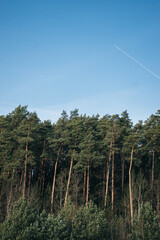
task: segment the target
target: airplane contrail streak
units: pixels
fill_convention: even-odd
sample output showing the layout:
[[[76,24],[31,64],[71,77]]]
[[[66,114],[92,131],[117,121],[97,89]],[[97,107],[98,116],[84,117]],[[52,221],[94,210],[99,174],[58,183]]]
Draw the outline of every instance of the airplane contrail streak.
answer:
[[[154,76],[159,79],[160,79],[160,76],[155,73],[149,69],[144,65],[137,60],[126,52],[116,45],[114,43],[113,46],[123,53],[125,55],[128,57],[141,67]]]

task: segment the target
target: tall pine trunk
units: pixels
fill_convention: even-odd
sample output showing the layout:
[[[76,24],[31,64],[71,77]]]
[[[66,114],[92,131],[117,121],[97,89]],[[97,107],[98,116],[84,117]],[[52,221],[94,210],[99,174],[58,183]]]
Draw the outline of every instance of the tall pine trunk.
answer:
[[[124,190],[124,174],[125,160],[123,154],[122,157],[121,161],[122,173],[122,194]]]
[[[153,147],[153,151],[152,162],[152,178],[151,185],[152,197],[152,201],[153,199],[153,195],[154,181],[154,169],[155,155],[155,151]]]
[[[22,196],[25,197],[26,182],[27,174],[27,168],[28,154],[28,138],[30,134],[30,129],[29,127],[28,131],[26,143],[26,149],[25,147],[26,152],[25,157],[25,165],[24,174],[23,187],[23,191]]]
[[[64,206],[66,205],[67,200],[69,191],[70,181],[72,169],[73,161],[74,159],[72,155],[71,159],[69,173],[67,185],[67,188],[65,197]]]
[[[110,150],[109,157],[107,162],[106,177],[106,184],[105,199],[104,206],[106,209],[107,201],[108,191],[109,179],[110,165],[111,158],[112,156],[112,151],[111,153],[112,149],[111,151],[112,146],[112,142],[111,141]]]
[[[114,204],[114,151],[113,149],[112,156],[112,214],[113,216]]]
[[[104,166],[103,171],[103,183],[102,196],[105,196],[105,183],[106,175],[105,177],[106,170]]]
[[[157,212],[159,216],[160,205],[159,196],[159,178],[158,176],[157,183]]]
[[[131,223],[133,226],[133,205],[132,190],[132,180],[131,175],[133,160],[133,155],[134,147],[132,147],[131,156],[131,158],[129,170],[129,189],[130,203],[130,209]]]
[[[23,191],[22,196],[25,197],[25,193],[26,183],[27,169],[27,153],[25,159],[26,159],[25,162],[24,177],[23,180]]]
[[[41,185],[42,195],[44,195],[45,181],[45,166],[47,158],[46,155],[43,160],[42,158],[42,176],[41,183],[42,181]],[[43,152],[45,152],[46,144],[46,139],[44,138],[43,148]]]
[[[10,190],[9,195],[7,199],[7,214],[8,216],[9,212],[12,196],[13,188],[13,182],[15,169],[13,169],[12,174],[12,178]]]
[[[86,182],[86,169],[84,172],[84,178],[83,191],[83,201],[85,204],[85,196]]]
[[[88,165],[87,176],[87,183],[86,196],[86,207],[88,205],[89,193],[89,174],[90,168],[90,164],[88,161]]]
[[[31,188],[31,184],[32,172],[32,167],[29,172],[29,176],[28,187],[28,199],[30,199]]]
[[[46,166],[45,165],[47,159],[46,155],[45,157],[43,165],[43,169],[42,180],[42,195],[44,195],[45,183],[45,170]]]
[[[20,193],[22,191],[23,183],[24,170],[22,170],[21,173],[20,183],[19,188]]]
[[[57,168],[57,166],[58,162],[61,149],[61,146],[58,151],[57,157],[54,170],[53,182],[52,186],[51,201],[51,213],[53,213],[53,203],[54,197],[55,183]]]

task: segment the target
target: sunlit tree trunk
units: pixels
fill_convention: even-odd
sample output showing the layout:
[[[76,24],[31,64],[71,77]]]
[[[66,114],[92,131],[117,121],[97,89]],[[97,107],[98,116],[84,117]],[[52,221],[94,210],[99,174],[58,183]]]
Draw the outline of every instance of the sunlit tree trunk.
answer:
[[[16,195],[18,188],[18,182],[16,180],[16,184],[14,192]],[[17,168],[16,170],[16,177],[17,175]]]
[[[63,183],[64,185],[63,181],[63,177],[64,177],[62,173],[59,178],[59,193],[60,197],[59,202],[60,209],[62,209],[63,205],[62,207],[63,199]]]
[[[86,207],[88,205],[89,193],[89,175],[90,167],[90,163],[88,162],[87,176],[87,183],[86,196]]]
[[[106,177],[106,185],[105,198],[104,207],[106,207],[107,203],[108,189],[109,179],[110,165],[110,164],[112,153],[110,149],[109,157],[107,162]],[[111,148],[112,146],[112,141],[111,143]]]
[[[134,147],[132,147],[131,156],[131,158],[129,170],[129,189],[130,203],[130,210],[131,220],[131,224],[133,224],[133,205],[132,190],[132,180],[131,175],[133,160],[133,155]]]
[[[153,195],[154,181],[154,167],[155,163],[154,165],[155,159],[155,137],[154,135],[153,144],[153,149],[152,162],[152,178],[151,185],[152,197],[152,201],[153,199]]]
[[[30,198],[31,186],[31,178],[32,174],[31,176],[32,172],[32,169],[30,169],[29,174],[28,188],[28,200]]]
[[[25,194],[26,183],[27,169],[27,155],[26,153],[26,157],[25,160],[26,158],[25,163],[24,175],[23,182],[23,191],[22,195],[24,198]]]
[[[41,179],[42,185],[41,187],[42,191],[42,196],[44,194],[45,182],[45,164],[47,159],[46,155],[43,160],[42,158],[42,181]],[[44,138],[43,151],[45,151],[46,144],[46,140]]]
[[[52,186],[51,201],[51,213],[53,213],[53,203],[54,197],[55,183],[57,168],[57,166],[58,162],[61,149],[61,146],[58,151],[57,157],[54,170],[53,182]]]
[[[67,200],[69,191],[70,181],[72,169],[73,161],[74,159],[72,155],[71,159],[69,173],[67,185],[67,188],[65,197],[64,206],[66,205]]]
[[[159,216],[159,209],[160,205],[159,198],[159,179],[158,177],[157,184],[157,212]]]
[[[105,177],[106,170],[104,166],[103,171],[103,188],[102,193],[104,197],[105,195],[105,183],[106,175]]]
[[[122,168],[122,193],[124,190],[124,174],[125,160],[123,154],[122,157],[122,161],[121,159],[122,166],[121,164]]]
[[[113,215],[114,205],[114,151],[113,149],[112,156],[112,213]]]
[[[26,141],[26,147],[25,162],[24,176],[23,187],[23,191],[22,196],[25,197],[26,182],[27,174],[27,168],[28,154],[28,138]],[[29,137],[30,133],[30,129],[28,129],[28,133],[27,138]]]
[[[85,204],[85,196],[86,182],[86,169],[84,172],[84,178],[83,191],[83,201]]]
[[[12,173],[12,177],[10,189],[9,195],[7,199],[7,215],[8,215],[10,207],[10,204],[12,199],[13,185],[13,181],[15,169],[13,169]]]
[[[43,165],[43,169],[42,180],[42,196],[44,194],[45,182],[45,164],[47,159],[46,155],[45,157]]]

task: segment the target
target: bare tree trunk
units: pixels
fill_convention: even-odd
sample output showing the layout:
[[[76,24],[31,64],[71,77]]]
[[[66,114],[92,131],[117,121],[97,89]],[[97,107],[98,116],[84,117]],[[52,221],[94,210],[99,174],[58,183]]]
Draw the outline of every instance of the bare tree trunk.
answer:
[[[88,161],[88,165],[87,176],[87,184],[86,197],[86,207],[88,205],[89,191],[89,174],[90,168],[90,164]]]
[[[19,191],[23,190],[22,189],[22,185],[23,181],[24,170],[22,170],[21,173],[21,177],[20,182]]]
[[[113,149],[112,156],[112,214],[113,216],[114,204],[114,151]]]
[[[45,155],[45,159],[43,164],[43,168],[42,181],[42,196],[44,194],[45,182],[45,163],[47,159]]]
[[[122,166],[122,193],[124,190],[124,174],[125,160],[123,154],[122,157],[122,162],[121,160]]]
[[[78,203],[78,191],[79,193],[78,183],[80,182],[76,181],[75,190],[75,205],[77,209]],[[78,180],[78,179],[77,178],[77,180]]]
[[[131,156],[130,166],[129,171],[129,188],[130,202],[130,208],[131,222],[132,226],[133,224],[133,205],[132,190],[132,184],[131,173],[132,169],[133,157],[133,153],[134,147],[132,147]]]
[[[42,196],[44,194],[45,182],[45,164],[47,159],[46,155],[43,160],[42,158],[42,173],[41,184]],[[46,144],[46,140],[44,136],[43,150],[44,152],[45,150]]]
[[[152,163],[152,180],[151,185],[152,197],[152,201],[153,199],[153,194],[154,180],[154,165],[155,155],[155,151],[153,148],[153,152]]]
[[[105,172],[106,170],[104,166],[103,171],[103,187],[102,194],[104,197],[105,193]]]
[[[159,216],[159,209],[160,205],[159,198],[159,178],[158,176],[157,185],[157,212]]]
[[[26,182],[27,174],[27,168],[28,154],[28,139],[26,141],[26,148],[25,161],[25,165],[24,176],[23,187],[23,191],[22,196],[25,197]],[[30,134],[30,129],[28,129],[27,139],[28,138]]]
[[[58,162],[61,149],[61,146],[58,151],[57,157],[54,170],[53,182],[52,186],[51,201],[51,213],[53,213],[53,203],[54,197],[55,183],[57,168],[57,166]]]
[[[13,188],[13,181],[15,169],[14,168],[12,174],[12,178],[11,185],[9,195],[7,199],[7,214],[8,216],[9,212],[12,196]]]
[[[42,193],[42,183],[43,179],[42,181],[43,177],[43,172],[44,164],[44,160],[42,157],[41,166],[39,170],[39,175],[38,179],[39,183],[39,188]]]
[[[26,183],[27,169],[27,161],[26,159],[25,161],[25,166],[24,173],[23,186],[23,191],[22,195],[24,198],[25,194]],[[25,158],[27,159],[27,157]]]
[[[63,174],[60,174],[59,182],[60,182],[59,190],[60,196],[60,202],[59,200],[60,206],[60,211],[62,209],[63,195],[63,176],[64,178]]]
[[[29,176],[28,189],[28,199],[30,199],[31,185],[31,178],[32,170],[31,168],[29,172]]]
[[[84,172],[84,178],[83,191],[83,201],[85,204],[85,196],[86,182],[86,169]]]
[[[18,189],[18,182],[16,180],[16,185],[14,190],[14,194],[16,194]],[[16,170],[16,177],[17,175],[17,168]]]
[[[69,191],[70,181],[72,169],[73,161],[74,159],[72,155],[71,160],[69,172],[68,180],[67,184],[67,188],[65,197],[64,206],[66,205],[67,200]]]
[[[108,190],[109,178],[109,174],[110,170],[109,172],[110,168],[110,166],[111,156],[112,154],[110,149],[109,158],[107,162],[106,177],[106,185],[105,198],[104,207],[106,208],[107,202]],[[111,145],[112,147],[112,142]]]

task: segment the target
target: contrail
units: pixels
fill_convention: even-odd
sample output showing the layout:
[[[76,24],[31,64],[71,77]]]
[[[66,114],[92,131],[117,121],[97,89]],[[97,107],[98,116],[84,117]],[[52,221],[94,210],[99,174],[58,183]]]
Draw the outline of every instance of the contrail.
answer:
[[[138,61],[133,57],[119,47],[117,45],[113,44],[113,46],[123,53],[125,55],[128,57],[141,67],[154,76],[159,79],[160,79],[160,76],[156,74],[149,69],[144,65]]]

